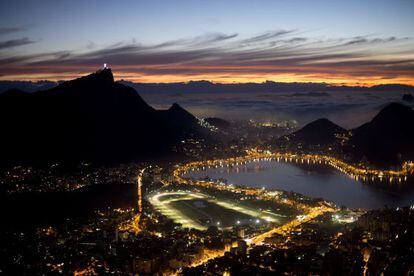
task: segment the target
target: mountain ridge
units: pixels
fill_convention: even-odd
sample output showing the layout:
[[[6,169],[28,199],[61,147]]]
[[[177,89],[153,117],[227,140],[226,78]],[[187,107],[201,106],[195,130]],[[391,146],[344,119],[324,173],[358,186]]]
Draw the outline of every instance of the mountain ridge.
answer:
[[[345,129],[337,125],[331,121],[325,118],[321,118],[311,122],[307,124],[303,127],[293,133],[283,136],[277,140],[282,141],[284,140],[294,144],[300,144],[301,149],[311,149],[316,147],[321,148],[329,147],[336,143],[337,135],[343,135],[346,131]]]
[[[13,93],[9,92],[0,97],[0,122],[6,135],[0,136],[0,163],[67,161],[74,161],[87,160],[103,162],[135,160],[163,154],[170,151],[173,145],[190,135],[199,135],[199,130],[190,125],[173,123],[178,120],[173,113],[167,117],[147,104],[134,89],[115,82],[110,69],[103,69],[92,74],[70,81],[64,82],[53,88],[32,93],[27,97],[20,93]],[[182,113],[187,112],[176,104],[172,110],[180,109]],[[189,117],[193,115],[185,113]]]
[[[394,102],[387,105],[380,110],[378,114],[369,121],[354,129],[347,130],[324,118],[313,121],[309,123],[302,128],[293,133],[283,136],[275,141],[279,147],[286,149],[303,150],[311,152],[320,152],[327,153],[327,151],[334,150],[336,154],[345,154],[346,158],[355,163],[359,162],[381,168],[389,168],[395,166],[400,166],[403,162],[414,160],[414,110],[409,106]]]
[[[381,166],[385,166],[388,164],[397,165],[403,162],[414,158],[414,111],[408,106],[397,103],[390,103],[379,112],[371,121],[364,124],[359,127],[352,130],[352,135],[349,142],[353,147],[351,151],[355,159],[366,159],[375,164]]]

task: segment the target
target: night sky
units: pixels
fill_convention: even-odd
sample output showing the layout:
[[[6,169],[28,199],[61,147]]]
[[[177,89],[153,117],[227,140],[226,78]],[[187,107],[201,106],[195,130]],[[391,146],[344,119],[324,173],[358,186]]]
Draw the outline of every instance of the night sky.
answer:
[[[261,82],[267,80],[294,82],[322,82],[371,85],[382,83],[395,83],[414,84],[414,0],[370,1],[197,1],[160,1],[156,0],[146,1],[27,1],[0,1],[0,80],[37,80],[41,79],[58,80],[73,78],[96,70],[105,62],[112,67],[116,78],[140,82],[174,82],[205,79],[217,82]]]

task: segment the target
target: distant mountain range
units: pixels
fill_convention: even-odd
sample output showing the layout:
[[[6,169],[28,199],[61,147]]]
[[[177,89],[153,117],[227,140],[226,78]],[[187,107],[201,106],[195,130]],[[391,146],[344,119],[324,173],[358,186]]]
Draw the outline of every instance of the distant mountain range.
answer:
[[[22,90],[26,92],[34,92],[36,91],[49,89],[55,87],[61,83],[62,83],[62,81],[58,82],[43,80],[45,81],[39,81],[35,82],[29,81],[0,81],[0,93],[4,92],[5,91],[15,89]]]
[[[387,167],[398,165],[407,160],[414,160],[414,110],[407,106],[397,103],[391,103],[382,109],[370,122],[366,123],[359,127],[348,131],[326,119],[320,119],[308,124],[301,129],[291,134],[279,138],[276,142],[287,145],[292,145],[297,148],[298,146],[303,149],[326,149],[330,147],[348,154],[352,160],[356,162],[363,161],[381,167]],[[344,145],[339,142],[341,137],[347,134],[349,139]]]
[[[105,162],[146,158],[168,153],[173,145],[186,138],[204,136],[207,131],[198,124],[199,120],[175,103],[170,109],[163,111],[157,111],[147,104],[134,89],[114,81],[113,75],[110,69],[102,69],[96,73],[70,81],[64,82],[52,88],[31,93],[24,92],[20,90],[10,90],[0,94],[0,124],[3,132],[0,138],[0,163],[5,163],[59,161],[74,161],[87,160]]]
[[[214,83],[207,81],[196,81],[172,83],[137,83],[126,81],[120,81],[120,83],[134,88],[140,93],[217,93],[224,92],[229,93],[233,92],[235,93],[244,92],[248,93],[257,92],[313,92],[344,91],[360,91],[364,92],[375,91],[390,91],[406,93],[414,92],[414,86],[397,84],[392,84],[378,85],[370,87],[358,86],[335,85],[324,83],[288,83],[268,81],[261,83],[232,83],[228,84]],[[19,89],[30,92],[37,91],[41,89],[49,89],[63,82],[63,81],[56,82],[46,81],[33,82],[25,81],[0,81],[0,93],[10,89]]]

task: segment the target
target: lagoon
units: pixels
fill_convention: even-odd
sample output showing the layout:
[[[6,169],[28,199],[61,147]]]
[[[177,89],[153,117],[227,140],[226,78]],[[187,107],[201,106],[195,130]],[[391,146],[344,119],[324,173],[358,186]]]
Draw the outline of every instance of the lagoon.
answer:
[[[323,198],[334,202],[338,205],[352,208],[373,209],[388,207],[397,207],[406,206],[414,204],[414,182],[412,178],[402,182],[383,180],[367,181],[357,180],[327,165],[321,164],[304,164],[273,160],[262,160],[231,167],[207,168],[199,171],[191,171],[184,175],[184,177],[202,178],[208,177],[212,179],[225,179],[227,183],[236,185],[290,191],[313,197]]]

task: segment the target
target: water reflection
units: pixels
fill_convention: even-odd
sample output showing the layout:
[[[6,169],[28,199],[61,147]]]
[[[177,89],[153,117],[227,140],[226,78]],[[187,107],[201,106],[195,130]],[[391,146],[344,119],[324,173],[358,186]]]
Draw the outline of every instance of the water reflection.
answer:
[[[350,177],[336,170],[329,166],[322,164],[293,163],[274,160],[269,161],[262,161],[249,163],[232,167],[208,168],[204,170],[189,172],[188,176],[196,178],[203,178],[207,176],[214,179],[226,179],[228,183],[242,186],[261,187],[291,191],[314,197],[321,197],[335,202],[339,205],[342,205],[353,208],[361,208],[368,209],[381,208],[385,206],[393,207],[410,205],[414,203],[414,180],[409,178],[405,181],[396,181],[390,182],[378,179],[367,179],[364,181]]]

